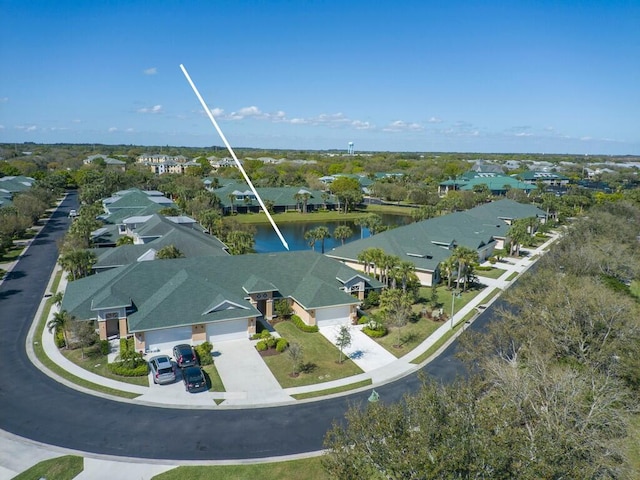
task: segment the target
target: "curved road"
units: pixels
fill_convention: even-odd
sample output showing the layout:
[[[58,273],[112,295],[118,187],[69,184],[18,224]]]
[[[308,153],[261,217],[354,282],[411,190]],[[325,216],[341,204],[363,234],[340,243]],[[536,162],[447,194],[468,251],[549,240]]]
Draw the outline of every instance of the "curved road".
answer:
[[[166,460],[226,460],[273,457],[317,451],[323,448],[323,436],[334,420],[340,420],[351,403],[367,404],[368,391],[336,398],[285,406],[247,409],[183,409],[143,406],[82,393],[64,386],[43,373],[30,362],[25,350],[26,337],[43,295],[57,258],[56,240],[63,236],[69,225],[68,210],[77,207],[77,195],[73,191],[66,198],[9,276],[0,286],[0,418],[0,429],[43,443],[91,453]],[[462,364],[454,358],[456,342],[421,371],[446,381],[463,372]],[[421,385],[417,373],[376,389],[384,402],[399,400],[405,392],[415,391]],[[491,315],[491,307],[479,317],[470,328],[484,328]]]

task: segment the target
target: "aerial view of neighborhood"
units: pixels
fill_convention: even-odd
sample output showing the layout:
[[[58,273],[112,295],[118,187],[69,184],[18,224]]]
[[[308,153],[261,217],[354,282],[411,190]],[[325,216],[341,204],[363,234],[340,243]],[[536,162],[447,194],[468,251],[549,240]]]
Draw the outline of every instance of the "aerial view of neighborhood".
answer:
[[[393,8],[361,2],[195,2],[62,3],[2,1],[7,18],[29,18],[30,28],[13,21],[0,34],[0,61],[9,68],[0,83],[0,379],[0,480],[229,479],[363,480],[404,479],[640,479],[640,133],[637,128],[640,6],[627,2],[560,2],[535,4],[404,2]]]

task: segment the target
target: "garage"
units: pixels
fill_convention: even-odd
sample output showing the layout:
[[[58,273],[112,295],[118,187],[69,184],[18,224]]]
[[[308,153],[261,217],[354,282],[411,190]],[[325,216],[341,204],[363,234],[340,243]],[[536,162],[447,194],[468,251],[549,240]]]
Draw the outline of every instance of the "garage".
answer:
[[[182,343],[191,344],[192,334],[192,326],[187,326],[185,327],[178,327],[166,329],[150,331],[145,332],[145,342],[147,351],[170,351],[173,347],[175,345]]]
[[[248,337],[247,331],[248,325],[248,319],[240,319],[238,320],[233,320],[216,322],[207,324],[206,329],[207,337],[211,343],[215,345],[216,342],[226,341],[230,340],[247,339]]]
[[[333,307],[318,309],[316,309],[316,319],[318,327],[321,327],[333,325],[342,325],[350,323],[350,306],[340,306],[338,307]]]

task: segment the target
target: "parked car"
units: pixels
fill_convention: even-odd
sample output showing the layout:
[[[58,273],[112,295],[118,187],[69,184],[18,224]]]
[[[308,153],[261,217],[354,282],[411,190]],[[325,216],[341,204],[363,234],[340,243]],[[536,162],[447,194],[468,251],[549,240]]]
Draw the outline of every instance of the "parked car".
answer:
[[[78,216],[78,214],[76,210],[75,209],[71,209],[68,216],[71,218],[74,218]]]
[[[194,350],[191,345],[185,344],[180,344],[173,347],[173,356],[176,361],[177,365],[181,368],[193,366],[198,366],[198,360]]]
[[[154,383],[159,384],[166,384],[175,382],[176,378],[176,373],[170,357],[166,355],[161,355],[153,357],[149,361],[149,365],[153,378]]]
[[[186,367],[182,372],[183,380],[186,390],[191,393],[209,390],[208,389],[207,383],[201,368],[198,366],[192,366],[190,367]]]

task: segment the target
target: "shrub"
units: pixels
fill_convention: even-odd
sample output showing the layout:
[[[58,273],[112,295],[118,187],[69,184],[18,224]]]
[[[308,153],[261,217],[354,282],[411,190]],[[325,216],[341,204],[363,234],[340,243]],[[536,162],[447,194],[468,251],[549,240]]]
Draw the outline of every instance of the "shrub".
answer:
[[[260,333],[256,333],[254,334],[249,338],[252,340],[258,340],[262,338]]]
[[[118,361],[107,364],[108,369],[114,374],[124,376],[145,376],[148,372],[148,365],[141,353],[131,350],[127,350],[120,354]]]
[[[263,339],[256,344],[256,349],[259,351],[265,351],[269,348],[268,347],[265,341]]]
[[[362,329],[363,333],[364,333],[372,338],[379,338],[384,336],[387,334],[387,330],[384,326],[379,329],[375,330],[368,327],[370,326],[367,326]]]
[[[287,299],[282,299],[275,301],[274,307],[276,314],[280,317],[289,317],[293,312],[292,308],[289,303]]]
[[[99,344],[100,348],[100,353],[103,355],[108,355],[110,351],[110,347],[109,342],[108,340],[100,340]]]
[[[271,338],[272,336],[269,330],[265,329],[260,333],[260,337],[258,338],[265,339],[265,340]]]
[[[281,353],[285,351],[288,346],[288,341],[284,338],[279,338],[277,341],[276,346],[276,350]]]
[[[213,346],[210,342],[206,341],[201,344],[195,346],[194,349],[199,360],[201,365],[208,365],[213,364],[213,359],[211,354]]]
[[[148,367],[146,362],[133,367],[127,365],[126,362],[115,362],[107,364],[108,369],[113,373],[117,375],[128,377],[140,376],[144,376],[148,374]]]
[[[66,344],[64,336],[62,329],[56,329],[54,337],[54,341],[57,348],[62,348],[66,346]]]
[[[359,318],[357,323],[360,325],[367,324],[369,321],[369,319],[366,315]]]
[[[363,302],[362,306],[364,309],[368,309],[374,307],[379,306],[380,300],[380,295],[379,293],[374,291],[370,291],[365,298]]]
[[[270,337],[265,339],[264,341],[266,344],[268,348],[275,348],[277,341],[277,340],[275,337],[271,336]]]
[[[311,333],[319,332],[317,331],[319,330],[317,325],[312,326],[305,324],[301,318],[297,315],[292,315],[291,320],[297,328],[304,332]]]
[[[119,349],[120,355],[124,354],[128,350],[128,346],[127,339],[125,338],[120,338],[119,341]]]

